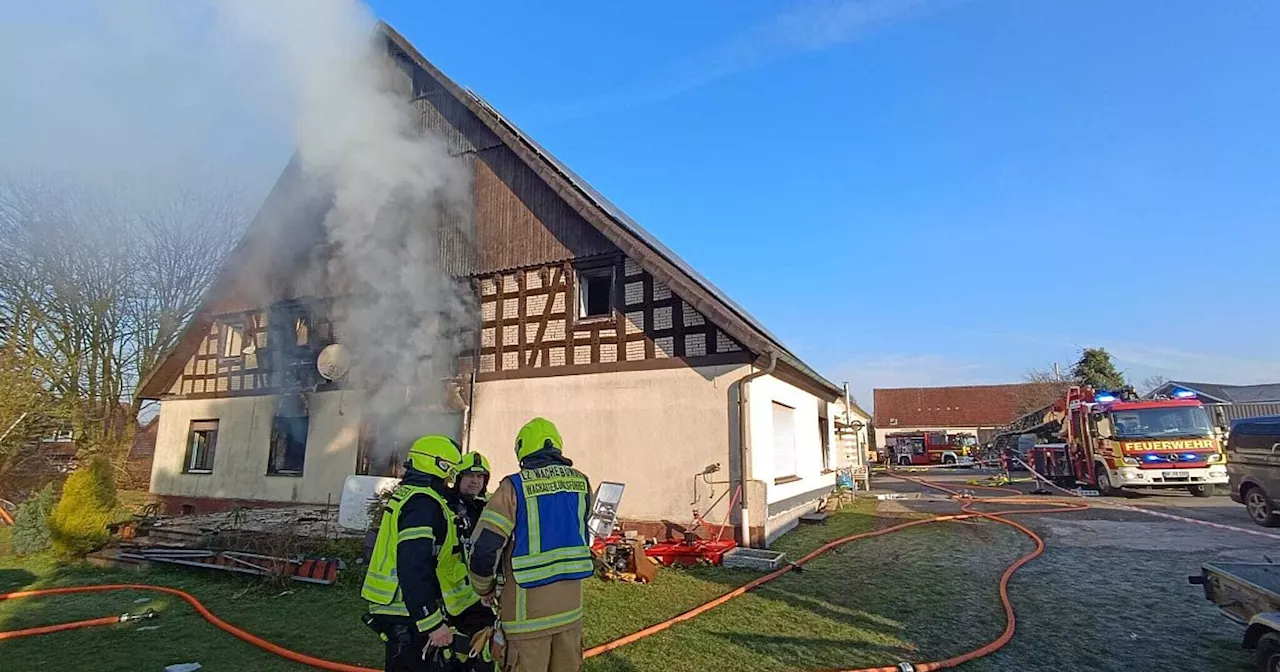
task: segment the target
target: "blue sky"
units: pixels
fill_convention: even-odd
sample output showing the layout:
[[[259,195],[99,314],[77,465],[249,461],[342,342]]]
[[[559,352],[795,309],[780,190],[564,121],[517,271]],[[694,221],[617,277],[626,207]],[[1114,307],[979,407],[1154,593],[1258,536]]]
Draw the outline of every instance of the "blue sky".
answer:
[[[805,360],[835,381],[847,380],[865,404],[873,387],[1014,382],[1030,368],[1071,362],[1080,346],[1107,346],[1135,382],[1151,375],[1229,383],[1280,381],[1280,252],[1280,2],[1269,0],[766,0],[446,3],[419,0],[372,0],[372,8],[453,78],[480,93],[762,320]],[[212,176],[264,194],[293,148],[288,77],[264,72],[266,53],[218,39],[210,3],[62,1],[4,5],[0,15],[0,171],[54,169],[82,173]],[[287,16],[310,0],[300,0],[267,17],[305,31],[311,18]]]
[[[423,3],[418,0],[379,0],[372,7],[453,78],[479,92],[766,323],[796,352],[834,380],[849,380],[866,402],[873,386],[1016,382],[1028,368],[1071,362],[1079,346],[1107,346],[1135,382],[1151,375],[1243,383],[1279,380],[1280,292],[1280,3],[1261,0],[861,0],[604,3]]]

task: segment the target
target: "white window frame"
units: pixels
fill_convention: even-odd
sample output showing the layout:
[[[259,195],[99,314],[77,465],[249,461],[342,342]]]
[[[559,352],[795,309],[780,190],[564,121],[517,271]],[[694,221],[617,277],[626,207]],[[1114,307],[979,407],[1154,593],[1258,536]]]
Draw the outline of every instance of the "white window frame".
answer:
[[[217,441],[219,430],[219,420],[193,420],[190,424],[183,472],[190,474],[213,474],[213,461],[216,457]],[[197,467],[199,454],[195,449],[194,443],[197,433],[212,433],[212,439],[208,444],[206,448],[209,454],[207,467]],[[198,424],[201,428],[197,428]]]
[[[774,482],[798,480],[798,463],[796,448],[795,408],[773,400],[772,405],[772,426],[774,461]]]

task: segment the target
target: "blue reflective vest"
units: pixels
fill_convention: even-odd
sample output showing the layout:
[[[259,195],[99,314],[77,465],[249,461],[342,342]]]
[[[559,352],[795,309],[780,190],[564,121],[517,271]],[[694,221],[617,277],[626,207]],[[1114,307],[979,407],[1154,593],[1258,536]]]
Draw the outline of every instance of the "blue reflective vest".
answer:
[[[517,508],[512,535],[512,571],[514,580],[522,587],[531,588],[566,580],[580,580],[591,576],[594,571],[586,522],[590,496],[588,479],[574,468],[562,465],[552,465],[535,469],[524,470],[510,477],[515,488]]]

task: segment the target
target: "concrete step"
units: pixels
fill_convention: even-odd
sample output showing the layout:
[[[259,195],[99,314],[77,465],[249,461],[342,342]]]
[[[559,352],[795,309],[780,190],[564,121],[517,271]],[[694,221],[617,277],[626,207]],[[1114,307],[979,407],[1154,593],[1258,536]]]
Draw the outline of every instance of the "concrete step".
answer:
[[[829,514],[825,512],[817,512],[809,514],[800,517],[799,521],[803,524],[819,524],[824,522],[829,516]]]

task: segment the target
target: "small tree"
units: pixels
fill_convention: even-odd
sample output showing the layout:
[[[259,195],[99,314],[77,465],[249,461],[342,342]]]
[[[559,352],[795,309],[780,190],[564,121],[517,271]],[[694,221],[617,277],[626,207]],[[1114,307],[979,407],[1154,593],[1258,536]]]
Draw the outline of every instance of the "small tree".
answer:
[[[49,550],[51,543],[48,519],[58,499],[54,485],[50,483],[17,508],[14,520],[14,527],[12,541],[14,551],[19,555],[29,555]]]
[[[109,461],[102,457],[95,457],[92,461],[69,476],[64,486],[62,495],[49,517],[49,526],[53,550],[57,555],[65,557],[82,556],[101,546],[108,538],[107,524],[111,522],[116,504],[116,491],[113,470]]]
[[[1118,371],[1115,367],[1110,354],[1103,348],[1085,348],[1071,370],[1071,376],[1078,384],[1090,386],[1096,389],[1117,390],[1125,387],[1127,383],[1122,372]]]

